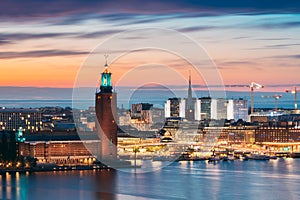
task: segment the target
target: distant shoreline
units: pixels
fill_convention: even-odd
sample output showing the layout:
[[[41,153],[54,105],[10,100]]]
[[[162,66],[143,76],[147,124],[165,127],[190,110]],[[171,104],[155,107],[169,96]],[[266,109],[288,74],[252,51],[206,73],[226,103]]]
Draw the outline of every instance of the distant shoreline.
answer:
[[[94,165],[87,166],[83,165],[79,165],[77,166],[64,166],[46,167],[38,167],[23,169],[0,169],[0,175],[7,173],[16,173],[18,172],[23,174],[24,173],[42,172],[46,172],[63,171],[70,171],[89,170],[111,170],[112,168],[106,166]]]
[[[68,171],[73,171],[92,170],[116,170],[113,168],[105,166],[93,165],[88,166],[84,165],[79,165],[77,166],[61,166],[51,167],[47,167],[41,168],[43,167],[38,167],[27,169],[0,169],[0,175],[3,175],[7,173],[19,173],[24,174],[28,173],[41,172],[49,172]],[[191,161],[196,162],[209,162],[209,159],[179,159],[181,160],[176,160],[171,162],[187,162]],[[270,161],[268,160],[261,160],[249,159],[250,162],[255,161],[259,161],[257,162],[264,161]],[[294,157],[288,157],[286,158],[293,159],[298,159],[298,157],[292,158]],[[167,162],[169,161],[159,160],[157,161],[160,162]],[[241,162],[245,162],[238,159],[235,159]],[[225,161],[220,160],[220,162],[224,162]],[[134,168],[134,166],[131,166],[131,168]],[[136,166],[139,168],[142,166]],[[283,157],[280,159],[284,159]]]

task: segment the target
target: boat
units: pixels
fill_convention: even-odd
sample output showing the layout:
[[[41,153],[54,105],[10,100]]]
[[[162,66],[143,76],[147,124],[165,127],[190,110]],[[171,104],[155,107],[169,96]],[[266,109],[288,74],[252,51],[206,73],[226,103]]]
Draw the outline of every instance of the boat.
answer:
[[[229,161],[234,161],[236,159],[235,156],[231,155],[228,156]]]
[[[275,156],[270,156],[270,159],[276,160],[277,158],[277,156],[273,155]]]
[[[257,160],[269,160],[270,158],[271,157],[263,154],[251,154],[250,159]]]
[[[240,158],[240,160],[245,161],[246,161],[250,158],[246,155],[241,155]]]
[[[290,156],[293,158],[300,158],[300,152],[293,152],[293,154],[292,152]]]
[[[229,158],[228,157],[224,157],[223,156],[222,161],[229,161]]]
[[[218,157],[212,156],[214,157],[209,157],[208,160],[209,163],[214,163],[220,161],[220,158]]]

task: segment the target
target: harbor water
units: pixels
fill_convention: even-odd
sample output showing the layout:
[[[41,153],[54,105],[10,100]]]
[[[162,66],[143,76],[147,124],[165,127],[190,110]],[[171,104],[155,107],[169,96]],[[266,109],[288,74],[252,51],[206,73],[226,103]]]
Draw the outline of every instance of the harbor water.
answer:
[[[153,165],[166,166],[155,171],[144,173],[139,173],[138,169],[118,170],[98,170],[74,171],[40,172],[27,173],[22,174],[16,173],[7,173],[0,175],[0,199],[34,200],[47,199],[74,199],[86,200],[111,199],[202,199],[220,199],[224,200],[241,199],[300,199],[300,159],[284,158],[280,158],[276,160],[260,161],[251,160],[247,161],[236,160],[232,161],[220,161],[217,163],[208,163],[208,161],[184,161],[176,162],[166,165],[160,161],[153,162],[148,160],[143,163],[142,168],[150,161]]]

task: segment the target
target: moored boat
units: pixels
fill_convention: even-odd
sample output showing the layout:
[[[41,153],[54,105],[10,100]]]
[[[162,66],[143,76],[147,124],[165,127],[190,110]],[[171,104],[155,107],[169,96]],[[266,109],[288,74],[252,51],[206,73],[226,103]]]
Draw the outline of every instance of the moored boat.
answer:
[[[271,157],[263,154],[251,154],[250,159],[257,160],[269,160],[270,158]]]

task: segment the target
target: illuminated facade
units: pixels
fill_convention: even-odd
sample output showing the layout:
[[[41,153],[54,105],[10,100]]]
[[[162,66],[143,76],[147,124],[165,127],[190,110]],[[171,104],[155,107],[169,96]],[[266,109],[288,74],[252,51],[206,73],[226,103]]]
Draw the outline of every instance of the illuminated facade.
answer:
[[[19,145],[19,149],[20,155],[25,156],[29,156],[33,157],[37,159],[38,163],[54,163],[60,165],[86,164],[91,164],[95,161],[93,155],[97,155],[100,143],[99,140],[74,140],[70,141],[35,141],[22,143]]]
[[[261,143],[265,142],[282,143],[292,143],[296,142],[299,143],[300,141],[300,129],[298,128],[275,127],[261,127],[256,130],[255,131],[255,141]]]
[[[1,130],[16,131],[17,131],[21,126],[23,131],[34,132],[36,132],[40,130],[42,126],[42,116],[41,112],[37,109],[23,109],[7,108],[3,108],[5,109],[0,109],[0,126]]]

